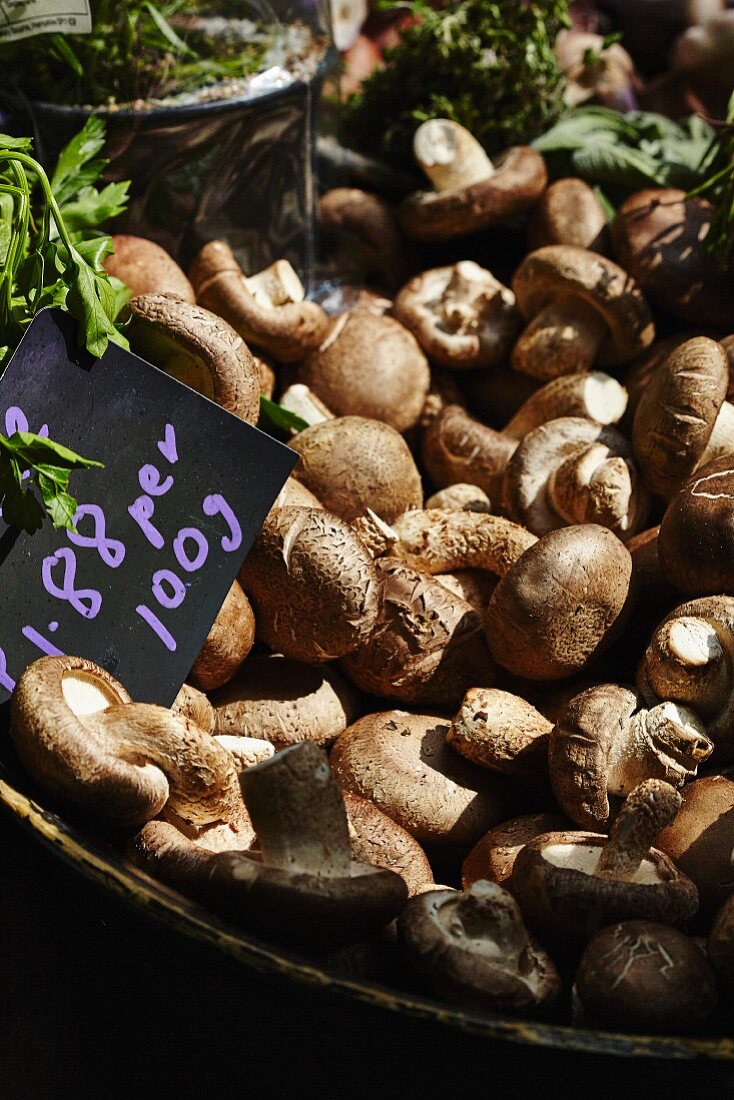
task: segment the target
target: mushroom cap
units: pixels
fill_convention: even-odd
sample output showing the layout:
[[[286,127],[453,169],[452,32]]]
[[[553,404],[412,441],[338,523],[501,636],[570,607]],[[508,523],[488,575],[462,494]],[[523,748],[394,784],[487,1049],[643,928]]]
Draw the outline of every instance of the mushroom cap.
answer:
[[[437,579],[416,570],[397,559],[382,558],[373,563],[379,585],[377,618],[372,630],[356,651],[344,658],[341,667],[350,680],[361,690],[398,702],[451,708],[456,706],[466,690],[473,685],[493,683],[494,669],[482,637],[482,619],[470,604],[443,586]]]
[[[550,185],[542,195],[532,213],[528,228],[528,243],[531,250],[552,245],[569,245],[605,254],[609,247],[606,215],[592,187],[583,180],[576,178],[562,178]]]
[[[580,826],[592,830],[604,827],[609,820],[610,808],[607,793],[608,774],[615,737],[621,737],[625,726],[638,706],[638,695],[633,691],[615,684],[603,684],[586,689],[573,698],[560,716],[550,736],[548,764],[554,795],[563,812]]]
[[[260,380],[255,360],[243,340],[225,320],[204,308],[164,294],[149,294],[135,297],[130,303],[132,317],[129,332],[133,350],[148,359],[156,366],[251,424],[256,424],[259,416]]]
[[[312,509],[323,509],[323,506],[313,492],[291,475],[287,479],[279,493],[272,507],[271,512],[277,509],[285,507],[306,507]]]
[[[344,789],[369,800],[421,842],[432,846],[452,849],[470,845],[503,817],[507,804],[506,786],[502,779],[478,768],[451,751],[446,742],[450,721],[436,716],[393,710],[366,716],[349,727],[337,740],[332,750],[330,762],[335,775]]]
[[[640,354],[654,339],[654,327],[651,313],[640,289],[625,271],[611,260],[596,253],[568,245],[549,245],[527,255],[515,273],[512,284],[519,310],[528,321],[553,302],[564,297],[577,297],[600,314],[608,330],[599,350],[598,361],[601,365],[614,365],[622,363]]]
[[[248,655],[254,643],[255,635],[255,619],[250,603],[238,582],[234,580],[190,672],[190,678],[194,686],[207,693],[227,683]]]
[[[204,693],[188,683],[184,683],[178,693],[171,707],[174,713],[189,719],[207,733],[215,733],[215,717],[214,708]]]
[[[392,317],[359,309],[336,318],[326,339],[298,368],[298,379],[312,390],[337,417],[356,416],[382,421],[399,432],[404,432],[416,425],[421,415],[430,387],[430,370],[424,354],[412,333]]]
[[[402,288],[395,299],[393,311],[398,320],[411,331],[431,362],[448,369],[472,369],[489,367],[506,362],[520,327],[520,319],[515,306],[514,294],[489,272],[473,261],[465,260],[452,265],[428,270],[415,277]]]
[[[726,330],[730,328],[734,302],[734,286],[731,279],[723,278],[721,272],[700,246],[714,213],[708,200],[698,197],[687,198],[684,191],[672,189],[648,189],[632,195],[617,212],[612,231],[614,252],[618,260],[636,281],[654,304],[677,317],[696,326],[710,325]]]
[[[421,191],[407,197],[398,209],[401,227],[409,236],[421,241],[433,242],[449,240],[503,223],[532,208],[544,190],[547,182],[547,173],[542,155],[528,146],[517,146],[509,149],[495,161],[495,172],[486,179],[468,186],[440,192]]]
[[[459,405],[452,404],[446,406],[424,432],[421,447],[423,463],[433,484],[440,489],[459,482],[474,485],[483,490],[492,501],[500,496],[506,468],[516,446],[516,442],[473,418]]]
[[[564,941],[581,939],[587,941],[603,926],[624,920],[644,919],[684,927],[698,909],[698,895],[694,883],[678,870],[670,858],[652,847],[631,881],[605,877],[594,873],[607,837],[599,834],[583,832],[553,832],[538,836],[529,841],[516,857],[511,882],[511,889],[530,925],[542,934]]]
[[[327,666],[314,667],[279,655],[255,655],[248,659],[234,679],[212,696],[217,734],[264,738],[280,749],[303,740],[312,740],[321,745],[329,745],[357,716],[359,708],[355,693],[334,668]]]
[[[453,749],[469,760],[495,771],[515,777],[535,787],[547,790],[548,774],[548,742],[552,726],[534,707],[519,696],[494,688],[472,688],[465,695],[458,712],[454,718],[446,739]]]
[[[399,285],[409,275],[410,259],[404,238],[401,232],[395,207],[380,196],[353,187],[337,187],[326,192],[319,200],[318,211],[320,229],[327,234],[339,233],[350,254],[344,258],[351,267],[356,247],[357,261],[367,276],[375,274],[384,279],[388,287]]]
[[[104,268],[109,275],[117,278],[129,288],[134,296],[149,294],[170,294],[192,304],[196,301],[194,290],[182,269],[163,248],[151,240],[126,234],[115,234],[110,238],[115,251],[104,260]]]
[[[561,989],[561,981],[551,958],[525,930],[521,912],[512,896],[495,883],[477,882],[463,892],[430,891],[411,900],[400,915],[398,924],[401,940],[420,971],[439,994],[453,1001],[484,1009],[515,1012],[547,1006],[556,999]]]
[[[685,785],[681,792],[683,803],[674,822],[659,834],[656,844],[698,887],[702,917],[710,917],[722,905],[731,892],[734,875],[731,862],[731,855],[734,848],[734,782],[720,774],[701,778]]]
[[[707,947],[708,956],[719,980],[729,994],[734,986],[734,895],[730,895],[716,915],[710,930]]]
[[[680,591],[695,596],[724,593],[734,594],[734,512],[730,504],[734,498],[734,456],[721,456],[695,471],[670,502],[661,523],[658,541],[659,557],[665,577]]]
[[[576,992],[584,1008],[595,1023],[627,1030],[668,1034],[694,1031],[705,1026],[713,1014],[717,1001],[716,978],[704,952],[696,942],[675,929],[645,920],[632,920],[602,929],[587,946],[576,976]]]
[[[504,507],[511,518],[539,536],[568,525],[569,521],[580,523],[597,522],[622,538],[632,535],[647,514],[648,499],[633,463],[632,448],[622,434],[613,427],[605,426],[583,417],[559,416],[528,432],[519,444],[508,462],[504,480]],[[561,477],[570,464],[569,479],[565,485]]]
[[[728,358],[723,347],[715,341],[704,337],[696,337],[677,347],[654,373],[639,400],[635,414],[632,438],[634,452],[644,479],[651,491],[668,498],[676,492],[697,466],[710,439],[718,413],[726,397],[729,378]]]
[[[569,822],[562,815],[555,813],[534,813],[509,820],[494,827],[476,843],[464,860],[462,867],[462,887],[466,888],[478,880],[490,880],[511,889],[511,877],[516,857],[520,851],[531,839],[544,833],[561,831],[569,828]]]
[[[485,617],[485,631],[490,652],[498,664],[514,674],[533,680],[561,679],[579,672],[606,648],[623,626],[630,602],[631,557],[623,545],[608,529],[592,524],[551,531],[523,553],[514,567],[502,578],[492,594]]]
[[[293,475],[319,498],[325,507],[345,520],[355,519],[370,509],[390,524],[409,508],[421,508],[423,496],[420,476],[407,444],[397,431],[383,422],[358,416],[344,416],[314,424],[291,439],[290,446],[301,456]]]
[[[344,801],[350,829],[350,844],[353,861],[388,869],[400,875],[406,883],[410,896],[420,893],[433,883],[434,877],[428,858],[416,839],[369,800],[344,790]]]
[[[298,362],[321,344],[329,329],[329,318],[319,304],[308,300],[290,301],[282,305],[266,306],[248,289],[247,280],[228,245],[222,241],[211,241],[202,248],[190,267],[189,276],[195,289],[198,303],[223,318],[246,340],[283,363]]]
[[[254,603],[258,634],[272,649],[296,660],[319,661],[337,658],[357,649],[368,637],[377,617],[379,580],[371,557],[357,536],[342,519],[324,510],[289,507],[271,511],[240,572],[240,581]]]

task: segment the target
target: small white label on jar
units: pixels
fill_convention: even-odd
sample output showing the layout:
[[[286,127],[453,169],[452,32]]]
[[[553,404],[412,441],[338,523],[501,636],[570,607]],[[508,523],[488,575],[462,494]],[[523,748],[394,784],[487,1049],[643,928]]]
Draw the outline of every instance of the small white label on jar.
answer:
[[[0,0],[0,42],[5,42],[40,34],[82,34],[91,32],[92,22],[89,0]]]

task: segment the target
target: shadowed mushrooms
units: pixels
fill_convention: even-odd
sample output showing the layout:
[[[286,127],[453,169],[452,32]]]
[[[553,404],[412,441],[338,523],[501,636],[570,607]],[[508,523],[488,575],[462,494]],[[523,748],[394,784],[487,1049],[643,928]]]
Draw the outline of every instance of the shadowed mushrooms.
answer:
[[[638,355],[654,340],[654,325],[649,309],[638,286],[622,268],[599,254],[567,245],[543,247],[527,255],[516,271],[512,284],[518,308],[529,324],[515,345],[511,364],[516,370],[544,379],[588,370],[596,363],[602,366],[620,365]]]
[[[186,718],[162,707],[129,702],[124,689],[102,668],[82,658],[41,657],[22,674],[11,700],[11,737],[24,767],[39,784],[72,806],[80,808],[101,823],[120,828],[137,828],[167,808],[193,827],[222,827],[233,837],[251,841],[252,833],[241,799],[232,757],[214,738]]]
[[[327,511],[305,508],[290,507],[271,510],[240,572],[240,581],[255,605],[258,635],[274,650],[296,660],[319,661],[337,658],[355,650],[368,637],[377,617],[379,580],[371,556],[358,537],[345,522]]]
[[[401,940],[418,970],[440,996],[480,1009],[518,1012],[549,1007],[560,993],[561,982],[553,961],[526,929],[519,907],[512,896],[495,883],[477,882],[462,892],[430,891],[411,900],[401,914],[398,923]]]
[[[351,271],[355,267],[364,276],[376,275],[388,290],[399,286],[410,274],[411,260],[399,225],[395,208],[384,199],[376,195],[356,188],[339,187],[328,191],[321,197],[318,208],[319,226],[323,233],[337,240],[336,266],[340,273]]]
[[[413,333],[431,362],[448,369],[473,369],[492,366],[506,361],[520,327],[520,319],[515,306],[514,294],[489,272],[472,261],[465,260],[447,267],[432,269],[413,278],[397,295],[393,309],[398,320]]]
[[[625,541],[643,525],[648,511],[649,500],[634,463],[631,447],[623,435],[614,429],[580,417],[559,417],[528,432],[508,462],[504,482],[504,507],[511,518],[538,535],[569,525],[595,523],[608,528]]]
[[[234,851],[204,852],[177,830],[157,821],[141,830],[135,841],[136,861],[169,884],[194,894],[217,912],[273,940],[320,949],[358,940],[390,921],[403,908],[408,892],[404,880],[392,871],[352,862],[345,806],[323,751],[308,741],[281,752],[269,760],[242,773],[240,782],[257,835],[259,852]]]
[[[486,493],[490,500],[500,497],[506,467],[517,445],[516,440],[483,424],[458,405],[450,404],[445,407],[424,432],[421,451],[423,463],[433,484],[438,488],[445,488],[457,482],[472,484]]]
[[[322,745],[329,745],[357,716],[359,710],[355,693],[333,667],[314,667],[277,655],[262,656],[257,655],[249,658],[235,678],[212,696],[216,734],[264,738],[280,749],[303,740],[310,740]]]
[[[406,443],[396,430],[377,420],[354,416],[343,416],[313,426],[297,434],[289,445],[301,456],[293,475],[317,496],[325,507],[347,521],[354,519],[370,509],[389,524],[408,509],[421,507],[423,496],[420,475]]]
[[[428,363],[413,334],[394,318],[359,309],[337,317],[323,343],[298,367],[298,379],[312,390],[336,416],[360,416],[384,422],[401,433],[417,425],[430,388],[430,373]]]
[[[681,592],[694,596],[714,595],[722,592],[734,594],[734,513],[731,508],[734,497],[734,453],[714,460],[696,470],[671,500],[661,523],[658,541],[660,563],[667,580]]]
[[[192,304],[196,301],[193,288],[182,269],[164,249],[151,240],[131,235],[117,234],[110,237],[114,250],[104,261],[104,267],[109,275],[117,278],[129,288],[134,296],[149,294],[170,294]]]
[[[194,686],[206,692],[221,686],[229,681],[252,649],[255,636],[255,620],[251,606],[240,585],[236,580],[232,585],[190,672],[190,678]]]
[[[575,991],[591,1026],[600,1025],[634,1031],[674,1034],[699,1030],[708,1023],[716,1008],[717,994],[715,975],[700,946],[676,929],[648,921],[635,920],[613,925],[601,930],[587,946],[577,973]]]
[[[704,336],[689,340],[675,349],[654,373],[640,398],[635,414],[632,438],[634,451],[644,480],[652,492],[669,499],[683,484],[696,467],[722,455],[734,452],[734,407],[725,401],[729,379],[728,359],[724,347]]]
[[[593,189],[583,180],[575,178],[563,178],[550,185],[540,198],[531,216],[528,229],[528,242],[531,250],[552,245],[569,245],[605,254],[608,250],[607,217]]]
[[[133,350],[173,377],[250,423],[256,424],[259,416],[260,378],[255,360],[244,341],[226,321],[208,310],[180,299],[162,294],[146,294],[133,299],[130,304],[132,315],[129,334]]]
[[[696,714],[686,708],[667,701],[650,709],[642,709],[640,697],[633,690],[614,684],[601,684],[587,689],[573,698],[560,716],[550,735],[548,762],[551,782],[557,802],[566,815],[583,828],[604,829],[610,816],[609,796],[624,797],[645,779],[661,779],[678,788],[695,775],[697,767],[709,757],[714,748]]]
[[[533,838],[545,833],[562,831],[570,827],[568,821],[558,813],[536,813],[515,818],[497,825],[480,839],[465,858],[462,867],[462,884],[463,889],[482,879],[493,881],[511,890],[511,877],[516,857],[524,846]]]
[[[734,895],[730,895],[716,915],[710,930],[707,947],[709,959],[729,999],[734,989]]]
[[[422,124],[415,133],[414,154],[419,165],[433,185],[434,190],[417,192],[405,200],[399,210],[401,225],[408,235],[422,241],[444,241],[498,225],[528,211],[540,197],[547,183],[547,174],[542,156],[531,147],[521,146],[508,149],[494,166],[476,139],[463,127],[448,119],[434,118]]]
[[[460,754],[475,763],[512,776],[542,788],[548,785],[548,745],[552,724],[530,704],[520,697],[499,689],[491,688],[472,688],[464,697],[447,735],[447,743]]]
[[[675,818],[682,798],[669,784],[650,779],[637,787],[628,797],[611,828],[609,837],[593,833],[575,832],[546,833],[531,840],[516,857],[510,886],[532,928],[552,940],[589,939],[600,927],[622,920],[644,919],[684,927],[698,909],[697,889],[663,852],[650,847],[661,829]]]
[[[331,764],[335,774],[345,790],[370,800],[424,845],[452,850],[475,843],[483,833],[503,818],[507,803],[506,789],[502,780],[462,759],[447,747],[448,720],[429,715],[393,710],[363,717],[341,734],[332,749]]]
[[[700,245],[708,230],[713,212],[712,204],[700,197],[687,198],[684,191],[671,189],[648,189],[632,195],[617,212],[612,231],[614,252],[618,260],[655,305],[688,323],[730,330],[734,304],[734,286]]]
[[[244,275],[229,246],[222,241],[211,241],[202,248],[188,272],[200,305],[225,319],[244,340],[284,363],[298,362],[320,345],[329,328],[329,319],[319,304],[305,299],[305,291],[296,273],[286,260],[277,261],[265,270],[249,278]]]
[[[433,886],[433,873],[427,856],[415,838],[370,801],[346,791],[342,791],[348,819],[351,854],[353,860],[394,871],[404,879],[411,897]]]

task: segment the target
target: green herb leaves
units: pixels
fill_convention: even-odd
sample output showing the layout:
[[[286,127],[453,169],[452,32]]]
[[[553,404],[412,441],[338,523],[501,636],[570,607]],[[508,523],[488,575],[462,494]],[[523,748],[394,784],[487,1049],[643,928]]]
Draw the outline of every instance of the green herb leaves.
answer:
[[[292,432],[298,433],[308,427],[308,423],[300,417],[261,395],[260,400],[260,407],[259,428],[279,438],[285,435],[290,436]]]
[[[55,527],[73,529],[73,520],[77,510],[77,503],[68,491],[71,472],[78,469],[94,467],[101,468],[102,464],[83,458],[67,448],[49,439],[27,432],[16,431],[9,439],[0,434],[0,494],[2,498],[2,517],[4,522],[32,533],[41,527],[45,511],[50,517]]]

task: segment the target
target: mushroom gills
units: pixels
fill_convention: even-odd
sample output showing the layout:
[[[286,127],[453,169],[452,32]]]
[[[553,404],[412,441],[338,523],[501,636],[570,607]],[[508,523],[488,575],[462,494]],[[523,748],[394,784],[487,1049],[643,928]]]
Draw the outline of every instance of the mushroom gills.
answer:
[[[61,684],[64,700],[76,716],[83,716],[100,712],[122,701],[110,686],[90,672],[81,670],[63,672]]]
[[[575,870],[588,875],[596,875],[602,849],[601,845],[561,844],[552,844],[543,849],[543,857],[554,866],[560,869]],[[633,875],[624,881],[642,885],[656,885],[664,881],[653,862],[644,858]]]

